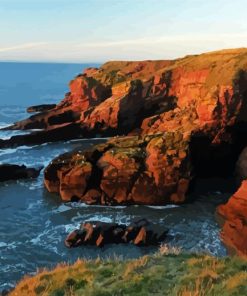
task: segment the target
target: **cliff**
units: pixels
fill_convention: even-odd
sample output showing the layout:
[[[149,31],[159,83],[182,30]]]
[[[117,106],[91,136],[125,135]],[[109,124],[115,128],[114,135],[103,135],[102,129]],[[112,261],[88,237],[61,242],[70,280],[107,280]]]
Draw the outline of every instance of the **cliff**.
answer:
[[[31,116],[29,119],[21,121],[15,124],[11,129],[31,129],[35,128],[52,129],[62,125],[74,122],[80,123],[83,128],[92,134],[106,134],[110,136],[131,133],[143,134],[179,130],[188,135],[193,131],[204,130],[210,130],[216,141],[221,137],[226,126],[232,125],[236,121],[245,120],[246,110],[245,101],[246,91],[247,49],[235,49],[196,55],[170,61],[115,62],[109,62],[103,65],[99,69],[93,68],[87,69],[70,82],[70,91],[61,102],[52,110]]]
[[[78,150],[58,157],[45,169],[45,186],[51,192],[59,193],[64,201],[78,200],[91,204],[156,204],[179,203],[186,201],[186,194],[194,177],[228,177],[233,175],[234,167],[240,153],[247,143],[247,49],[243,48],[213,52],[167,61],[107,62],[99,68],[89,68],[70,82],[70,91],[60,103],[50,110],[36,114],[25,120],[16,123],[9,129],[44,129],[39,132],[0,141],[0,148],[24,144],[33,144],[77,138],[101,136],[114,137],[108,141],[87,151]],[[224,216],[228,215],[227,207],[240,211],[239,207],[233,207],[231,202],[220,210]],[[235,196],[232,202],[237,203]]]
[[[217,175],[231,174],[232,166],[241,147],[236,147],[235,142],[239,136],[237,126],[246,120],[247,78],[247,49],[238,49],[215,52],[169,61],[117,62],[108,62],[98,69],[94,68],[87,69],[70,83],[70,92],[62,102],[51,112],[36,116],[40,117],[45,116],[43,123],[49,124],[48,129],[52,128],[53,122],[50,117],[64,110],[60,118],[70,111],[75,121],[79,124],[86,135],[104,135],[111,136],[128,134],[127,138],[113,138],[104,145],[87,152],[78,151],[59,157],[50,164],[45,172],[45,185],[49,191],[59,193],[63,200],[81,200],[88,203],[115,204],[120,203],[162,204],[172,202],[179,203],[185,200],[189,184],[194,175]],[[23,122],[14,126],[26,126]]]

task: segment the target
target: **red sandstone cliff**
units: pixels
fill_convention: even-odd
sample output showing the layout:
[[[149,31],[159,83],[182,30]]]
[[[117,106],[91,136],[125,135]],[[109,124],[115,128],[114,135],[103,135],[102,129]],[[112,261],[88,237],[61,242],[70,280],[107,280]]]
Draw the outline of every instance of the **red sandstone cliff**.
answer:
[[[208,146],[219,145],[223,142],[230,143],[232,134],[226,129],[235,125],[237,121],[245,120],[247,92],[247,49],[242,49],[216,52],[169,61],[117,62],[108,62],[98,69],[94,68],[87,69],[84,74],[77,77],[70,83],[70,92],[53,112],[73,110],[74,120],[80,123],[84,129],[93,133],[108,135],[138,135],[138,137],[113,139],[102,147],[96,148],[97,154],[93,149],[89,154],[81,153],[72,153],[66,156],[58,158],[45,170],[45,184],[49,191],[59,193],[64,200],[78,199],[91,203],[111,204],[126,203],[162,204],[170,202],[181,202],[185,200],[185,195],[193,175],[191,156],[191,137],[196,135],[208,138]],[[211,147],[199,147],[202,151],[197,151],[199,158],[203,151]],[[213,154],[209,152],[204,158],[209,161]],[[51,112],[44,116],[55,116]],[[65,160],[65,164],[61,165],[61,159]],[[148,138],[145,135],[157,135]]]
[[[226,126],[233,124],[237,118],[242,119],[246,114],[243,97],[246,96],[246,89],[247,49],[236,49],[209,53],[170,61],[115,62],[108,62],[98,69],[90,68],[70,82],[70,91],[66,96],[63,101],[50,111],[34,115],[27,119],[16,124],[12,128],[22,129],[39,128],[52,129],[64,124],[79,122],[84,128],[97,134],[104,133],[111,135],[125,134],[133,131],[144,134],[150,133],[180,130],[187,134],[194,130],[217,129],[213,133],[214,137],[219,132],[218,138]]]
[[[247,49],[232,49],[191,56],[169,61],[109,62],[98,68],[89,68],[70,82],[70,91],[60,103],[49,111],[39,113],[15,124],[11,129],[27,129],[40,128],[44,131],[0,141],[0,148],[16,145],[31,144],[100,135],[109,136],[126,136],[113,138],[105,144],[97,146],[88,151],[76,151],[58,157],[45,169],[45,186],[51,192],[59,193],[63,200],[80,200],[88,203],[109,204],[162,204],[183,202],[191,180],[195,174],[205,176],[229,174],[238,155],[247,143]],[[238,192],[234,194],[227,204],[220,207],[218,212],[226,218],[223,230],[223,236],[227,243],[246,255],[246,200],[245,196],[246,180]]]
[[[70,82],[70,91],[58,105],[49,111],[39,113],[12,126],[13,129],[27,129],[40,128],[44,131],[0,141],[0,148],[15,145],[29,144],[83,137],[129,135],[124,138],[113,138],[106,143],[85,152],[78,151],[58,157],[45,170],[45,185],[49,191],[59,193],[63,200],[81,200],[89,203],[110,204],[126,203],[159,204],[184,201],[191,180],[195,174],[209,175],[221,173],[232,169],[232,163],[227,168],[227,163],[234,160],[247,142],[243,133],[237,134],[236,126],[241,123],[246,123],[247,113],[247,49],[235,49],[190,56],[170,61],[107,62],[99,68],[89,68]],[[244,214],[238,204],[243,202],[243,197],[240,201],[234,196],[227,205],[222,207],[220,211],[231,221]],[[237,222],[237,226],[231,227],[229,223],[224,226],[225,233],[233,234],[229,229],[244,229],[244,223]],[[232,244],[237,246],[238,233]]]
[[[222,232],[222,237],[226,244],[236,252],[241,255],[247,255],[247,182],[245,179],[242,184],[238,190],[233,195],[225,205],[221,205],[218,209],[218,213],[224,218],[224,222]]]

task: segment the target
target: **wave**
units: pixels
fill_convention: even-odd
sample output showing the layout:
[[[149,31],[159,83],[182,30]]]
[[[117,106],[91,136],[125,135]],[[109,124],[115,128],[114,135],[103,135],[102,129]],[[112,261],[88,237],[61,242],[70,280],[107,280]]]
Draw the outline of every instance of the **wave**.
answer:
[[[11,125],[10,123],[2,122],[0,122],[0,129],[5,128]]]
[[[147,205],[146,207],[153,209],[160,210],[167,209],[176,208],[180,206],[178,205],[171,205],[159,206],[155,206]]]

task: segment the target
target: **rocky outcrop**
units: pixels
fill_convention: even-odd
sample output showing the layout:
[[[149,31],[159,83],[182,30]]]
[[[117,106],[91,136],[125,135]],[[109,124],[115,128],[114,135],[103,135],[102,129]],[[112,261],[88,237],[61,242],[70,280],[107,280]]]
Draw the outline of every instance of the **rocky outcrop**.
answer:
[[[228,136],[226,129],[240,121],[246,121],[247,109],[246,99],[247,93],[247,49],[237,49],[209,53],[196,56],[188,56],[184,58],[170,61],[117,62],[109,62],[103,65],[99,69],[95,68],[86,69],[83,74],[78,75],[70,84],[70,92],[66,94],[64,99],[54,109],[36,114],[25,120],[16,123],[7,129],[40,129],[49,130],[64,124],[79,123],[82,129],[92,136],[99,135],[105,135],[110,136],[132,134],[153,134],[159,132],[171,132],[180,131],[188,137],[193,133],[199,132],[212,137],[212,142],[217,144],[225,140]],[[84,133],[80,132],[77,137],[85,137]]]
[[[183,202],[191,180],[194,173],[208,177],[212,174],[216,176],[229,176],[244,143],[240,144],[247,132],[246,116],[247,112],[247,49],[240,49],[216,52],[194,56],[172,61],[108,62],[98,69],[94,68],[87,69],[84,74],[76,78],[71,85],[71,92],[59,106],[80,106],[80,128],[89,135],[102,135],[113,136],[118,134],[130,136],[123,138],[114,138],[103,145],[86,152],[75,152],[56,158],[45,171],[45,185],[49,191],[59,193],[63,200],[80,200],[87,203],[112,204],[163,204],[171,202]]]
[[[0,182],[2,182],[10,180],[27,179],[30,178],[37,178],[39,175],[42,168],[37,169],[33,168],[28,168],[24,165],[5,164],[0,164]]]
[[[128,203],[160,204],[183,201],[193,174],[198,174],[204,176],[229,174],[241,150],[247,143],[242,143],[247,134],[247,49],[235,49],[190,56],[171,61],[107,62],[99,68],[89,68],[70,82],[70,91],[54,109],[36,114],[25,120],[17,123],[9,128],[16,129],[43,129],[42,131],[20,136],[13,137],[9,140],[0,140],[0,148],[27,144],[31,145],[46,142],[98,136],[129,136],[125,138],[114,138],[103,145],[86,152],[75,152],[56,158],[45,171],[45,185],[49,191],[59,193],[63,200],[79,200],[89,203],[109,204]]]
[[[36,113],[40,112],[49,111],[55,108],[56,106],[56,104],[43,104],[41,105],[37,105],[28,107],[27,110],[28,113]]]
[[[241,255],[247,255],[247,182],[245,179],[241,185],[239,189],[233,195],[226,204],[218,207],[218,212],[223,219],[222,237],[224,241],[229,247],[231,249]]]
[[[188,144],[183,138],[182,134],[176,133],[166,133],[168,134],[153,135],[142,137],[134,136],[114,138],[104,144],[98,145],[87,151],[78,150],[71,153],[67,153],[55,159],[46,169],[44,175],[45,181],[45,185],[49,192],[59,193],[64,201],[79,200],[86,203],[91,204],[113,205],[118,204],[152,204],[179,203],[185,201],[185,194],[188,188],[191,177],[191,171],[189,159]]]
[[[167,237],[168,230],[161,226],[156,225],[152,224],[145,219],[135,221],[128,226],[122,224],[110,223],[99,222],[95,221],[85,222],[81,224],[80,229],[77,229],[70,233],[65,240],[65,244],[68,248],[77,247],[83,245],[94,245],[98,247],[102,247],[107,244],[131,243],[137,246],[143,246],[158,245]]]
[[[66,94],[64,99],[57,105],[49,111],[42,112],[31,116],[30,118],[20,121],[9,127],[6,129],[19,129],[23,130],[34,129],[49,129],[55,127],[53,126],[62,125],[66,123],[71,123],[78,122],[80,118],[82,113],[86,111],[92,107],[98,104],[111,95],[111,89],[103,85],[99,82],[92,78],[81,74],[71,81],[70,86],[70,92]]]
[[[33,132],[23,135],[13,136],[9,139],[4,140],[0,139],[0,149],[12,147],[23,146],[23,145],[28,146],[39,145],[48,142],[55,142],[69,140],[84,136],[88,137],[93,136],[89,132],[81,127],[80,123],[69,123],[67,124],[59,125],[49,129],[40,131]]]

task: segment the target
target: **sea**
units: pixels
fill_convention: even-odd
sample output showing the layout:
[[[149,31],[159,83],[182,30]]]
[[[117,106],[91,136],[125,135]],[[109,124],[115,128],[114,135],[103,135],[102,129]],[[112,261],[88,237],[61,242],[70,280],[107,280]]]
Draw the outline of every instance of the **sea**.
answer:
[[[106,258],[117,257],[122,259],[135,258],[157,251],[158,247],[138,247],[131,245],[110,245],[100,248],[91,246],[67,249],[64,244],[64,238],[84,221],[92,221],[115,222],[128,225],[134,220],[145,218],[156,224],[162,225],[169,230],[165,244],[178,247],[184,252],[205,253],[217,256],[226,256],[226,250],[220,239],[220,228],[215,218],[215,208],[226,199],[229,194],[210,189],[198,194],[192,202],[179,206],[172,205],[168,206],[89,206],[77,203],[63,203],[58,196],[47,192],[43,184],[43,169],[40,175],[36,180],[27,180],[11,181],[0,183],[0,290],[11,289],[25,275],[33,275],[39,270],[45,268],[52,268],[61,262],[72,263],[79,258]],[[73,77],[82,72],[84,68],[91,66],[100,66],[95,64],[24,63],[5,62],[0,64],[0,127],[5,127],[28,116],[26,110],[28,106],[48,103],[58,103],[69,89],[68,84]],[[106,140],[99,138],[95,139],[85,139],[45,144],[36,146],[21,146],[17,148],[0,150],[0,163],[23,164],[30,167],[47,166],[52,159],[61,154],[79,147],[85,149],[95,144],[103,142]],[[0,139],[7,139],[14,135],[25,133],[21,131],[0,131]]]

